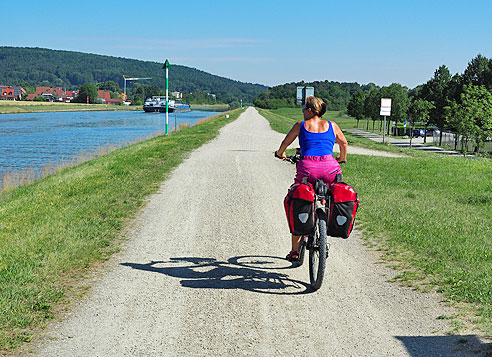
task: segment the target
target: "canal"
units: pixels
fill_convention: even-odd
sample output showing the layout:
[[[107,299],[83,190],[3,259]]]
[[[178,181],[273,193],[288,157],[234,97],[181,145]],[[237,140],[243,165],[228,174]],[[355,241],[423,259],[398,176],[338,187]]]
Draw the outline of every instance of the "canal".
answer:
[[[124,146],[134,142],[165,131],[165,113],[146,113],[138,111],[125,111],[93,112],[59,112],[15,114],[0,114],[0,184],[3,176],[7,173],[29,170],[36,172],[46,165],[53,165],[72,160],[79,155],[93,152],[102,147],[113,146]],[[169,132],[173,131],[175,127],[185,123],[193,126],[201,119],[215,115],[220,112],[194,110],[190,112],[169,114]]]

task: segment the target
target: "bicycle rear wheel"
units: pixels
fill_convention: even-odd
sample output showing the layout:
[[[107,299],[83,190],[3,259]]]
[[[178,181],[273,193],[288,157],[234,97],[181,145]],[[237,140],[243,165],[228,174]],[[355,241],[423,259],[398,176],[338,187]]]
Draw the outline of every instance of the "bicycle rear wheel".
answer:
[[[327,232],[326,215],[324,211],[318,208],[317,213],[317,224],[314,237],[313,244],[309,252],[309,264],[310,282],[313,290],[318,290],[322,284],[326,266],[327,250]]]

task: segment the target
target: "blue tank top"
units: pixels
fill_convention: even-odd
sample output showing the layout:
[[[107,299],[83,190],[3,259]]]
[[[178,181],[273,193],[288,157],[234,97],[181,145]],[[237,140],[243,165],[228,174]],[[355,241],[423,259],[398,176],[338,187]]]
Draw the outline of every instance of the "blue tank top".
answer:
[[[333,149],[335,141],[335,136],[332,123],[330,122],[329,129],[325,132],[320,133],[316,133],[308,131],[305,127],[305,121],[302,121],[299,136],[299,141],[301,149],[302,155],[307,156],[318,156],[333,155]]]

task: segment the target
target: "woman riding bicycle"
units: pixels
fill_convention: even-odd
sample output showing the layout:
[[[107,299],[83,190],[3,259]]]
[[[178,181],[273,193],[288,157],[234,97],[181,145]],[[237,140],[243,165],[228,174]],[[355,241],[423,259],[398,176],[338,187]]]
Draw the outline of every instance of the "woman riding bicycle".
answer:
[[[307,177],[309,182],[314,183],[317,179],[321,179],[326,183],[331,185],[335,180],[337,174],[342,173],[339,164],[345,162],[347,153],[348,143],[343,133],[336,123],[328,121],[322,120],[322,117],[326,111],[326,105],[321,99],[311,96],[306,99],[305,107],[301,110],[303,111],[304,120],[296,123],[285,137],[276,153],[277,157],[285,160],[287,157],[285,151],[290,144],[298,137],[301,150],[301,159],[297,165],[297,171],[294,182],[301,183],[304,177]],[[294,261],[298,259],[299,255],[298,249],[301,236],[292,235],[292,248],[286,259],[290,261]],[[335,158],[333,156],[333,149],[335,141],[340,146],[340,155]]]

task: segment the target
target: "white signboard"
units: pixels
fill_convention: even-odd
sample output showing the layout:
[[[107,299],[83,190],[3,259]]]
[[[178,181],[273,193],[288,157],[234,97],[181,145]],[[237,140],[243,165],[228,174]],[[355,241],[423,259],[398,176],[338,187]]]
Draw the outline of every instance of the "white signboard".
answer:
[[[314,87],[298,86],[297,89],[296,100],[296,104],[299,105],[304,105],[307,97],[312,96],[314,96]]]
[[[393,100],[386,98],[382,98],[381,100],[380,115],[383,116],[390,116],[391,112],[391,101]]]

